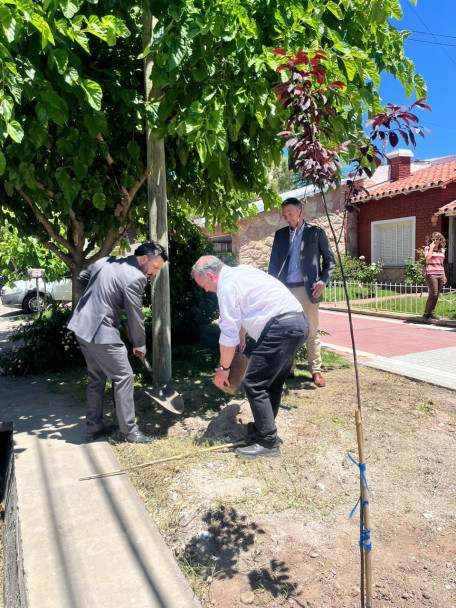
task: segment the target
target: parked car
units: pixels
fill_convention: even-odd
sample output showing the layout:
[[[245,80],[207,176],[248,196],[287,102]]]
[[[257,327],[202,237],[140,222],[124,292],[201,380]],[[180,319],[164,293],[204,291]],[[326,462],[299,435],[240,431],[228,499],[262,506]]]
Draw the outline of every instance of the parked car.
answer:
[[[38,312],[38,304],[36,284],[36,280],[20,280],[13,283],[13,287],[4,286],[1,290],[1,298],[3,306],[21,308],[27,313],[31,313]],[[46,299],[51,299],[57,302],[70,302],[72,299],[72,284],[71,279],[64,279],[60,281],[45,283],[40,279],[38,282],[38,286],[40,298],[40,305],[43,306]]]

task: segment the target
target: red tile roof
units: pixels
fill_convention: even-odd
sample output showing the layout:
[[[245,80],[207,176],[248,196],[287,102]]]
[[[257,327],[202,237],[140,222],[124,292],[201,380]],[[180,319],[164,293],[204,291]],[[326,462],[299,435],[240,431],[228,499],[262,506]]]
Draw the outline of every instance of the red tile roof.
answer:
[[[424,191],[432,188],[443,187],[452,182],[456,182],[456,161],[438,164],[416,171],[407,177],[373,186],[367,188],[368,194],[362,193],[352,200],[360,202],[388,197],[393,197],[400,194],[408,194],[417,190]]]
[[[456,211],[456,200],[455,200],[439,208],[436,214],[436,215],[440,215],[450,211]]]

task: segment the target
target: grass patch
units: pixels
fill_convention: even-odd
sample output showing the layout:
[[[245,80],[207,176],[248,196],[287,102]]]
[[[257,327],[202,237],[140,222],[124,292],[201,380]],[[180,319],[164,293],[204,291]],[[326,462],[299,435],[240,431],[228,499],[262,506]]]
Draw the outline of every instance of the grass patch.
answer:
[[[435,415],[434,406],[434,402],[431,398],[427,402],[421,403],[412,403],[411,405],[411,409],[417,411],[419,411],[428,416],[434,417]]]
[[[348,368],[353,366],[347,359],[347,358],[323,347],[321,350],[322,366],[322,370],[323,374],[326,370]],[[296,380],[312,380],[312,376],[308,370],[307,357],[307,350],[305,344],[298,352],[295,361],[295,368],[294,372]],[[293,388],[293,383],[290,383],[288,387]]]
[[[427,299],[427,293],[422,294],[398,297],[398,292],[378,289],[377,294],[369,287],[349,287],[349,297],[351,306],[355,309],[366,309],[376,311],[390,312],[404,314],[423,315]],[[446,295],[444,301],[440,300],[438,301],[435,312],[439,317],[452,319],[456,318],[456,295]],[[342,289],[338,287],[336,288],[327,288],[325,298],[326,303],[336,302],[345,303],[345,295]],[[370,300],[363,303],[362,300]]]
[[[349,285],[347,289],[350,301],[351,300],[369,299],[375,297],[375,289],[371,286],[364,286],[360,284],[358,285]],[[346,300],[346,296],[344,288],[340,286],[328,286],[324,292],[324,302],[343,302]],[[388,297],[397,295],[395,291],[378,289],[377,294],[378,297]]]
[[[375,303],[365,304],[356,304],[356,308],[364,308],[407,314],[423,315],[427,299],[427,295],[422,297],[411,297],[393,298],[386,301],[377,302],[377,306],[372,305]],[[447,298],[445,302],[438,301],[435,311],[438,316],[446,318],[456,318],[456,298],[452,296],[451,300]]]

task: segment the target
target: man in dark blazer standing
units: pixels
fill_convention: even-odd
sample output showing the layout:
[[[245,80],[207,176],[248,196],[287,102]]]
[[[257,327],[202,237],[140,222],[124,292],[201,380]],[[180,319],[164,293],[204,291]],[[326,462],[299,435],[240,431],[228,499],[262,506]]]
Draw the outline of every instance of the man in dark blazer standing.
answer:
[[[282,215],[289,225],[275,232],[268,272],[286,285],[301,304],[309,320],[309,335],[306,342],[309,370],[316,386],[320,388],[325,387],[325,380],[321,373],[321,352],[318,332],[319,312],[319,303],[322,299],[322,294],[325,288],[329,283],[335,267],[335,260],[325,232],[321,227],[306,224],[303,219],[301,202],[296,198],[288,198],[282,204]]]
[[[86,442],[91,442],[108,434],[112,430],[103,424],[103,401],[106,379],[111,380],[112,384],[120,435],[123,440],[133,443],[149,443],[152,439],[142,433],[135,422],[134,391],[134,376],[128,358],[127,349],[120,336],[121,314],[125,311],[134,354],[143,357],[146,352],[146,344],[142,300],[148,277],[156,275],[168,258],[163,246],[150,241],[139,246],[132,255],[125,258],[107,257],[100,259],[79,274],[78,281],[84,291],[67,327],[75,333],[86,361],[89,377],[85,406],[87,427]]]

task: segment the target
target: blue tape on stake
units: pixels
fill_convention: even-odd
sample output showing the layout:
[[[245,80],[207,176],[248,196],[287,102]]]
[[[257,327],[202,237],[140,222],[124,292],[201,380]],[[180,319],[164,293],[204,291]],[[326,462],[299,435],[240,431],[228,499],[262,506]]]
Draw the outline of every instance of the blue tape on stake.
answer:
[[[361,495],[358,499],[349,516],[348,519],[351,519],[355,512],[359,504],[361,503],[360,512],[360,516],[362,524],[362,528],[360,534],[359,546],[366,548],[370,552],[373,544],[370,541],[370,537],[371,529],[366,527],[365,523],[362,519],[362,512],[365,506],[369,504],[369,501],[367,500],[362,501]],[[367,491],[369,491],[368,485],[364,474],[366,470],[366,465],[364,464],[361,465],[352,458],[350,454],[347,454],[350,460],[359,468],[361,477]]]
[[[349,453],[347,453],[348,458],[359,468],[362,480],[365,486],[367,491],[369,491],[368,485],[364,474],[366,470],[366,464],[364,463],[360,465],[359,463],[355,461]]]

